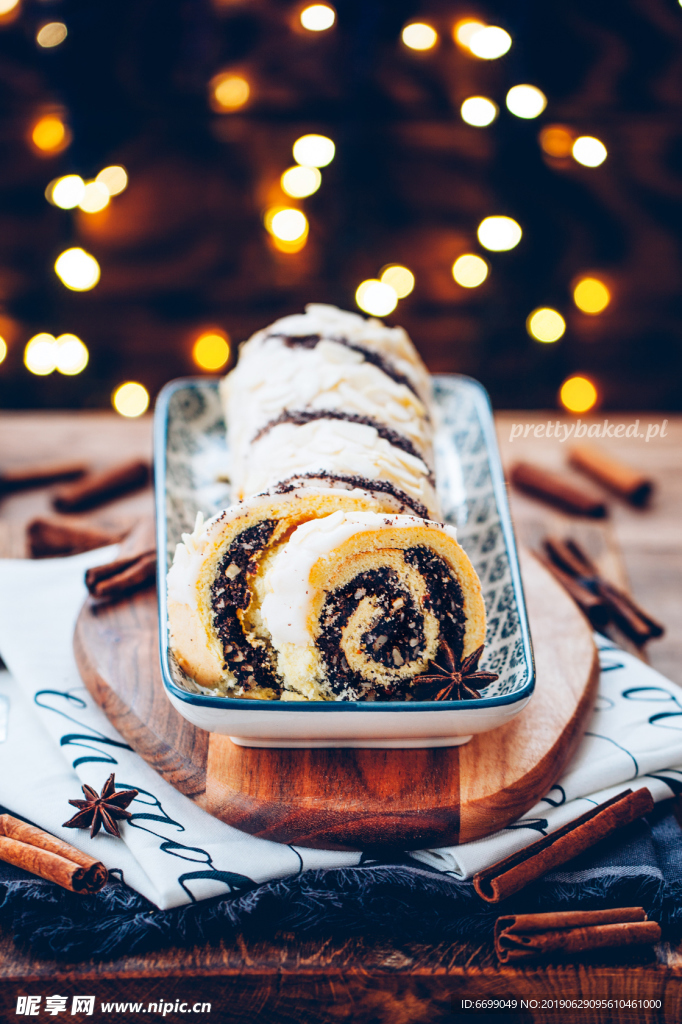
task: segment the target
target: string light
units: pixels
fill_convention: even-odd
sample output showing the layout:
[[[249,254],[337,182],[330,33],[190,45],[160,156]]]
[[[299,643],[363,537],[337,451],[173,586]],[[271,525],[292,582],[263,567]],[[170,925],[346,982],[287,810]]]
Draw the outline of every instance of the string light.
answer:
[[[71,290],[78,291],[86,291],[91,289],[98,283],[100,276],[100,268],[96,259],[80,247],[74,247],[64,251],[57,259],[55,263],[55,271],[64,285]]]
[[[49,333],[42,332],[31,338],[25,346],[24,355],[24,364],[33,375],[44,376],[51,374],[57,366],[57,345],[55,337]]]
[[[512,37],[503,29],[496,26],[487,26],[472,33],[468,45],[469,51],[480,59],[491,60],[498,59],[508,52],[512,44]]]
[[[319,168],[326,166],[331,163],[335,155],[335,143],[329,138],[323,135],[309,134],[299,138],[294,144],[292,150],[294,158],[298,164],[308,167]]]
[[[607,150],[603,143],[595,137],[587,136],[581,136],[574,141],[571,152],[575,160],[582,165],[589,167],[596,167],[602,164],[607,156]]]
[[[542,307],[535,310],[527,317],[526,326],[529,335],[541,343],[554,343],[564,335],[566,328],[566,322],[559,312],[551,308]]]
[[[80,203],[85,190],[85,183],[79,175],[67,175],[50,182],[45,191],[45,196],[51,204],[63,209],[72,209]]]
[[[207,370],[216,370],[225,366],[229,359],[230,353],[229,337],[222,331],[213,330],[204,333],[197,338],[193,345],[192,354],[195,363],[201,368]]]
[[[574,141],[574,134],[567,128],[560,125],[551,125],[542,129],[539,136],[539,140],[541,148],[548,156],[560,159],[568,157],[571,153]]]
[[[384,268],[380,274],[380,282],[389,286],[394,290],[399,300],[406,297],[413,291],[415,284],[415,276],[407,267],[400,265],[389,265]]]
[[[474,96],[466,99],[461,106],[461,115],[463,120],[467,123],[473,126],[482,127],[489,125],[494,121],[498,113],[498,106],[491,100],[482,96]]]
[[[8,14],[15,10],[18,7],[20,0],[0,0],[0,17]]]
[[[486,279],[489,272],[489,268],[487,262],[481,257],[475,254],[463,254],[454,263],[452,267],[452,274],[456,283],[465,288],[474,288],[480,286]]]
[[[520,84],[511,88],[508,92],[506,98],[506,105],[510,112],[519,118],[528,119],[536,118],[543,112],[547,105],[547,99],[544,93],[536,87],[531,85]]]
[[[0,365],[5,359],[8,351],[8,347],[6,342],[4,338],[0,336]]]
[[[478,240],[483,247],[492,251],[507,251],[515,247],[520,242],[522,235],[522,230],[519,224],[512,218],[505,216],[491,216],[484,219],[479,225],[477,232]]]
[[[95,179],[96,182],[103,185],[107,190],[110,196],[114,196],[121,193],[126,189],[128,182],[128,177],[125,167],[118,165],[114,165],[103,168],[98,174]]]
[[[419,22],[415,22],[407,25],[403,28],[401,36],[403,42],[408,48],[419,51],[425,51],[433,48],[436,44],[438,40],[438,34],[432,26],[426,23]]]
[[[582,413],[589,411],[595,404],[598,398],[598,392],[593,382],[584,376],[576,375],[566,380],[560,390],[560,401],[569,412]]]
[[[56,113],[42,116],[35,124],[31,133],[32,142],[39,151],[52,154],[63,150],[71,141],[70,133],[61,118]]]
[[[76,336],[72,334],[63,334],[56,339],[56,348],[55,361],[57,371],[64,375],[73,376],[82,372],[88,364],[89,358],[88,350],[84,343]]]
[[[300,16],[300,21],[302,26],[309,31],[319,32],[327,30],[334,25],[336,18],[336,13],[333,7],[326,4],[315,4],[307,7],[302,10]]]
[[[592,315],[596,315],[602,312],[609,305],[611,298],[610,291],[602,281],[596,278],[588,277],[578,281],[573,290],[573,297],[575,304],[582,312]]]
[[[67,26],[61,22],[51,22],[43,25],[39,30],[36,36],[36,41],[39,46],[43,48],[51,48],[59,45],[65,40],[68,34]]]
[[[213,108],[219,112],[228,112],[236,110],[244,106],[250,97],[250,86],[246,79],[241,76],[231,73],[225,72],[214,76],[210,83],[210,97]]]
[[[470,42],[474,34],[486,27],[484,23],[474,19],[463,19],[455,24],[452,32],[454,41],[463,48],[469,49]]]
[[[100,211],[108,205],[110,200],[110,194],[108,188],[104,184],[96,180],[85,184],[83,195],[78,205],[80,209],[87,213],[95,213]]]
[[[128,418],[135,418],[145,413],[149,405],[149,393],[143,385],[137,382],[130,381],[122,384],[114,390],[112,397],[112,404],[115,410],[121,415]]]
[[[376,279],[369,279],[362,282],[356,290],[355,299],[360,309],[374,316],[385,316],[394,310],[398,302],[398,296],[393,287]]]
[[[322,178],[318,168],[297,165],[285,171],[281,176],[280,182],[282,188],[285,193],[295,198],[304,198],[313,194],[320,186]]]
[[[304,213],[296,208],[286,207],[268,209],[265,215],[265,225],[270,234],[279,239],[286,242],[295,242],[308,233],[308,222]]]

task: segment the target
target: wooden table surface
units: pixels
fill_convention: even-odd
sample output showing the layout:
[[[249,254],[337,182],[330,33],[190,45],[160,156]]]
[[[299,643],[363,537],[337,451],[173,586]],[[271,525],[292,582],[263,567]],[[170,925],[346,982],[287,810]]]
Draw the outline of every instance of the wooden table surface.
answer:
[[[177,948],[105,962],[86,961],[68,965],[33,957],[0,931],[0,1021],[15,1019],[16,994],[90,994],[119,1001],[211,1001],[210,1021],[336,1022],[342,1019],[389,1024],[453,1020],[464,999],[517,999],[518,1021],[682,1021],[682,947],[661,942],[651,963],[618,959],[524,969],[498,968],[491,944],[402,942],[398,939],[308,939],[280,933],[263,940],[232,934],[217,945]],[[512,492],[510,498],[519,541],[535,548],[546,531],[575,536],[587,547],[605,573],[630,588],[636,599],[667,627],[666,636],[650,644],[645,654],[652,665],[682,685],[682,528],[682,416],[670,419],[657,438],[607,438],[596,443],[655,478],[657,489],[649,509],[636,511],[613,499],[608,520],[599,523],[565,516]],[[130,455],[151,456],[151,418],[129,421],[108,413],[48,413],[0,413],[0,457],[4,466],[82,455],[101,467]],[[503,463],[526,459],[555,468],[564,467],[568,444],[541,436],[545,431],[534,429],[557,419],[551,412],[505,412],[496,417]],[[0,505],[0,556],[23,557],[25,523],[32,515],[49,511],[48,491],[38,490],[6,497]],[[90,517],[103,524],[128,520],[151,507],[150,489],[108,506]],[[661,1007],[599,1008],[558,1012],[550,1003],[558,999],[661,1000]],[[663,415],[612,415],[611,422],[629,425],[640,419],[639,432],[645,432],[648,424],[663,424]],[[130,1013],[114,1019],[138,1019]],[[472,1019],[488,1019],[475,1012]]]

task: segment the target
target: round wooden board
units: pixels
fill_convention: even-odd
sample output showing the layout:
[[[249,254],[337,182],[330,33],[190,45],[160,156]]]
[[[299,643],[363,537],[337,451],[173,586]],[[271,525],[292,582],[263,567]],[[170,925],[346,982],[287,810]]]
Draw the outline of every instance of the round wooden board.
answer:
[[[171,706],[164,693],[158,660],[156,596],[152,589],[113,605],[84,604],[73,639],[77,662],[86,686],[130,745],[180,791],[192,797],[214,816],[258,837],[310,847],[352,849],[385,846],[413,849],[462,843],[481,838],[505,826],[533,806],[561,774],[581,737],[595,697],[599,674],[597,654],[589,624],[567,594],[534,557],[522,551],[521,564],[536,663],[536,690],[528,706],[504,727],[474,737],[466,746],[418,750],[332,749],[297,750],[236,747],[225,735],[209,734],[190,725]]]

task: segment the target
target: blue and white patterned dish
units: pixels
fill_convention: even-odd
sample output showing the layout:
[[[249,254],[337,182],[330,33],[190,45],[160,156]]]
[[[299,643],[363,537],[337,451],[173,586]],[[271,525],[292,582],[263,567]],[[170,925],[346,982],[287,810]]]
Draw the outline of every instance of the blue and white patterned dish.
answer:
[[[159,558],[160,651],[162,675],[169,699],[185,718],[201,728],[230,735],[235,742],[255,746],[301,746],[412,747],[449,746],[467,742],[473,734],[497,728],[519,712],[529,700],[534,687],[534,664],[516,548],[488,397],[481,385],[468,377],[446,374],[433,379],[438,422],[436,433],[437,477],[444,518],[458,528],[458,538],[479,574],[488,617],[486,647],[481,667],[498,673],[500,679],[488,687],[480,700],[444,704],[433,702],[278,702],[220,697],[199,686],[180,669],[169,651],[165,575],[182,532],[191,532],[199,509],[207,518],[231,503],[229,483],[220,481],[227,467],[227,443],[216,378],[189,378],[169,382],[158,397],[155,415],[155,460],[158,549],[167,554],[167,565]]]

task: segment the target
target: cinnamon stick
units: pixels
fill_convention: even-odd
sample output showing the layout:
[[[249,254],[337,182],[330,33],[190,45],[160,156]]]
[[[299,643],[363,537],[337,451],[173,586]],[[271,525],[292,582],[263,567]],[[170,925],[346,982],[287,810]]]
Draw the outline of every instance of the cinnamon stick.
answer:
[[[87,570],[85,576],[86,587],[93,597],[110,599],[130,593],[142,587],[155,578],[157,561],[156,551],[152,550],[140,555],[122,559]]]
[[[514,486],[523,491],[558,507],[564,511],[596,518],[604,518],[608,512],[603,501],[591,493],[568,481],[561,475],[529,463],[520,462],[511,467],[510,479]]]
[[[117,498],[130,491],[144,486],[149,478],[149,466],[144,460],[131,460],[100,472],[89,474],[79,481],[63,487],[56,492],[53,498],[53,507],[62,512],[73,512],[86,510]]]
[[[648,789],[643,788],[635,791],[628,789],[532,844],[474,875],[473,882],[476,892],[487,902],[496,903],[515,893],[553,868],[572,859],[618,829],[632,822],[653,809],[654,801]]]
[[[594,628],[600,630],[607,624],[609,617],[607,609],[602,599],[595,594],[577,579],[565,572],[542,554],[536,553],[537,557],[556,579],[568,592],[587,617]]]
[[[500,963],[506,963],[543,957],[552,952],[577,953],[599,948],[653,944],[661,940],[661,930],[657,922],[649,921],[643,907],[609,909],[598,911],[576,911],[506,916],[498,918],[495,927],[495,947]]]
[[[60,480],[73,479],[84,475],[88,470],[88,465],[81,461],[57,461],[48,463],[25,466],[7,467],[0,472],[0,494],[36,487]]]
[[[127,531],[119,529],[107,529],[76,519],[65,517],[51,517],[45,516],[35,518],[28,523],[26,528],[27,544],[31,558],[76,554],[118,542]]]
[[[8,814],[2,814],[0,818],[0,859],[55,883],[74,892],[95,893],[103,887],[108,877],[107,869],[102,863],[67,843],[36,827],[28,824]]]
[[[579,445],[572,448],[569,453],[569,463],[575,468],[582,471],[615,493],[637,506],[641,506],[647,503],[653,490],[653,483],[650,478],[591,445]]]

